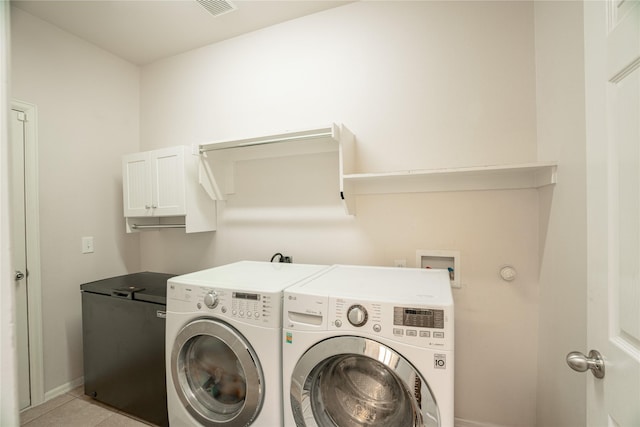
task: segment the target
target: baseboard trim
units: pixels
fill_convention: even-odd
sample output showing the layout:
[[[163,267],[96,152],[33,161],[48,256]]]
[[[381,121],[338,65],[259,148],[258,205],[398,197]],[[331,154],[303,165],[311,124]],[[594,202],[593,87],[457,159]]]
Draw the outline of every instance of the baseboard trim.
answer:
[[[496,424],[476,421],[458,418],[455,418],[454,424],[455,422],[455,427],[503,427],[503,426]]]
[[[84,382],[84,377],[80,377],[72,381],[64,384],[46,392],[45,393],[44,397],[45,402],[68,392],[83,384]]]

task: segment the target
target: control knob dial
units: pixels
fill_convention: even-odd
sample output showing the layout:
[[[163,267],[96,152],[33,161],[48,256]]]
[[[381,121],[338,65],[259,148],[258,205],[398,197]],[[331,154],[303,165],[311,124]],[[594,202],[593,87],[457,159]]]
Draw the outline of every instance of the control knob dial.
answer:
[[[357,327],[361,327],[367,322],[368,318],[368,314],[366,309],[361,305],[353,305],[348,309],[347,314],[347,319],[353,326]]]
[[[218,304],[219,300],[218,299],[218,295],[216,291],[209,291],[204,297],[204,302],[207,307],[211,309],[216,308]]]

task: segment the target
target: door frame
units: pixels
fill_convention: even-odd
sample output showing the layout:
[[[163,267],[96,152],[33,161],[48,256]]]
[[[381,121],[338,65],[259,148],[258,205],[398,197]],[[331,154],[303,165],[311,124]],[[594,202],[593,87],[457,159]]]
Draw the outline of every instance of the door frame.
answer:
[[[37,122],[38,118],[36,105],[17,100],[12,100],[10,109],[22,112],[26,115],[25,128],[25,145],[24,150],[25,164],[24,168],[25,180],[25,200],[27,265],[28,269],[27,283],[29,336],[29,355],[31,408],[45,401],[44,384],[42,306],[39,213],[38,154]]]

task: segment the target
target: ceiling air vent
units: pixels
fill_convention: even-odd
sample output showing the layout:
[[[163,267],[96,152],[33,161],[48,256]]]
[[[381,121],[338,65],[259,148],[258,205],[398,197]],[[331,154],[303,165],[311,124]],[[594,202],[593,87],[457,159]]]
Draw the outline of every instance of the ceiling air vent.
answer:
[[[198,3],[208,11],[212,15],[216,17],[232,11],[236,9],[235,5],[229,1],[225,0],[194,0]]]

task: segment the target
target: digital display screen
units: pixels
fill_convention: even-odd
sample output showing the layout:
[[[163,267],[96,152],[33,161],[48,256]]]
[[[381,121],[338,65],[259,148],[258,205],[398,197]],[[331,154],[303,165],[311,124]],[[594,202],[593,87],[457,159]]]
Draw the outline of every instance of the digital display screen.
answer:
[[[402,326],[417,327],[444,329],[444,310],[428,309],[422,309],[403,307],[394,307],[394,325]]]
[[[260,296],[259,294],[247,293],[237,292],[233,292],[232,298],[233,297],[234,298],[248,300],[258,301],[260,300]]]

